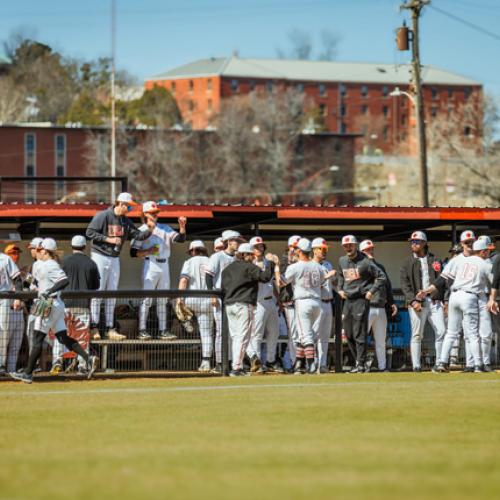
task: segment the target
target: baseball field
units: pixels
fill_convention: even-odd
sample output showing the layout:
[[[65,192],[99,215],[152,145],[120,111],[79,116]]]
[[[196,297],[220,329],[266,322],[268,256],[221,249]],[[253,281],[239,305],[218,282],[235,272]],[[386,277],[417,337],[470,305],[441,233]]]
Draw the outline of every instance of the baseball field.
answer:
[[[500,490],[500,374],[391,374],[250,377],[234,379],[142,379],[51,382],[28,385],[6,382],[0,384],[0,499],[58,498],[289,499],[459,499],[497,498]]]

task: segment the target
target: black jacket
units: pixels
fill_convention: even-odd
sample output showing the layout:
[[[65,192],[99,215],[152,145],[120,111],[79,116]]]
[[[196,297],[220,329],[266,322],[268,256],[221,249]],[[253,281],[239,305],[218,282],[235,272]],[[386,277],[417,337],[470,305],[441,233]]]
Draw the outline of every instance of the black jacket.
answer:
[[[282,304],[287,303],[291,303],[293,300],[293,288],[291,284],[288,284],[284,287],[280,287],[279,294],[279,299]],[[288,258],[288,251],[283,253],[280,259],[280,271],[283,276],[287,268],[290,264]]]
[[[226,305],[237,303],[244,303],[257,305],[258,287],[259,282],[269,282],[273,276],[274,268],[274,263],[271,262],[267,264],[264,270],[252,263],[241,260],[235,260],[222,271],[221,278],[221,288],[223,292]]]
[[[348,299],[353,299],[362,298],[369,290],[373,295],[381,289],[385,287],[386,277],[382,270],[378,267],[362,253],[358,251],[355,257],[351,259],[346,255],[340,257],[339,261],[340,273],[338,273],[338,290],[346,292]]]
[[[392,285],[385,268],[382,264],[378,262],[374,259],[370,260],[378,267],[380,268],[386,277],[385,286],[380,288],[374,293],[372,298],[370,302],[370,306],[375,307],[385,307],[386,305],[390,307],[394,304],[393,292]]]
[[[96,264],[93,260],[83,253],[75,253],[64,258],[62,267],[68,278],[69,284],[66,290],[77,291],[81,291],[98,290],[100,285],[100,274]],[[89,299],[65,299],[65,307],[89,307]]]
[[[411,304],[415,299],[416,293],[423,289],[422,280],[422,273],[420,259],[411,254],[404,263],[400,270],[400,276],[401,288],[405,297],[407,304]],[[429,273],[429,278],[430,284],[434,284],[437,279],[440,275],[442,270],[442,265],[439,259],[429,252],[427,258]],[[432,296],[433,299],[438,300],[444,300],[444,289],[440,287]]]
[[[109,208],[95,214],[86,231],[86,236],[92,243],[92,250],[96,251],[104,255],[114,257],[118,257],[125,240],[134,238],[140,241],[147,239],[151,235],[151,231],[139,231],[128,217],[115,215],[113,206]],[[118,247],[105,241],[107,237],[120,237],[123,243]]]

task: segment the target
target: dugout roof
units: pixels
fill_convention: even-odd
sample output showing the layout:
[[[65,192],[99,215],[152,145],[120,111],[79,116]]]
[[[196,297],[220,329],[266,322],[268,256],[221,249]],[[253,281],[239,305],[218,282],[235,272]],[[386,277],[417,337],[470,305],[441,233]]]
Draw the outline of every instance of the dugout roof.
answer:
[[[250,236],[258,233],[269,240],[284,240],[293,233],[308,236],[322,236],[331,240],[338,240],[342,234],[350,233],[380,241],[406,241],[411,231],[418,229],[428,231],[430,241],[454,241],[457,233],[467,228],[493,236],[500,236],[500,208],[414,207],[265,206],[201,205],[166,205],[161,207],[160,221],[176,226],[177,217],[183,215],[188,218],[188,238],[214,239],[225,229],[232,228]],[[36,235],[68,239],[75,234],[84,232],[90,220],[95,213],[106,208],[106,204],[0,204],[0,240],[14,239],[9,235],[19,233],[22,239],[28,239]],[[136,209],[129,215],[135,223],[140,223],[140,210]]]

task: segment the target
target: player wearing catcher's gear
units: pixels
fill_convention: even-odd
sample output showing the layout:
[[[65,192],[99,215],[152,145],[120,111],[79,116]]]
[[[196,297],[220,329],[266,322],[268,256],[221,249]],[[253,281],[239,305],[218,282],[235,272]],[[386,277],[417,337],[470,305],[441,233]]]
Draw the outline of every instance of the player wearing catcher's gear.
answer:
[[[312,248],[311,241],[306,238],[301,238],[297,244],[298,254],[298,262],[290,265],[286,270],[282,281],[283,285],[291,284],[293,288],[293,295],[295,310],[295,317],[298,333],[298,340],[296,344],[296,357],[294,367],[294,373],[300,375],[306,371],[304,360],[307,364],[307,372],[312,375],[318,370],[315,361],[315,341],[318,336],[321,313],[322,286],[324,281],[334,276],[336,271],[325,272],[324,268],[316,262],[310,260]]]
[[[327,359],[329,340],[332,332],[333,316],[333,303],[334,301],[332,280],[325,280],[321,289],[321,316],[319,325],[318,336],[316,340],[317,349],[318,369],[319,373],[328,373]],[[328,245],[326,241],[322,238],[316,238],[312,241],[313,261],[321,265],[326,273],[331,272],[333,268],[332,264],[326,260]]]
[[[100,276],[96,263],[84,253],[86,246],[86,238],[81,235],[76,235],[71,239],[72,254],[64,258],[62,268],[68,279],[67,291],[80,291],[99,290]],[[90,337],[90,299],[66,299],[65,304],[65,319],[69,336],[78,332],[78,340],[83,344],[83,348],[88,348]],[[64,345],[54,341],[53,350],[53,362],[50,374],[55,375],[63,370],[63,356],[67,349]],[[86,371],[84,360],[78,356],[71,365],[78,366],[78,372],[83,375]]]
[[[36,317],[34,327],[34,344],[30,353],[27,367],[23,373],[11,372],[11,377],[29,384],[33,381],[32,374],[36,364],[42,352],[43,341],[50,330],[54,331],[57,340],[84,359],[88,369],[88,379],[92,376],[97,367],[98,361],[97,356],[89,356],[76,340],[70,338],[67,334],[64,316],[64,304],[60,297],[60,291],[68,285],[68,278],[55,259],[57,248],[56,242],[51,238],[45,238],[39,249],[40,260],[36,267],[34,276],[38,284],[38,298],[34,304],[34,313]]]
[[[231,230],[227,230],[222,233],[222,238],[224,246],[224,250],[215,253],[210,256],[205,274],[205,278],[207,286],[207,290],[217,289],[221,289],[221,276],[224,269],[234,261],[236,251],[243,240],[239,232]],[[214,313],[216,329],[215,342],[215,353],[216,363],[215,372],[220,373],[222,360],[222,316],[220,300],[214,297],[212,300],[212,305],[214,309]],[[229,354],[231,357],[231,349],[229,349]]]
[[[407,303],[411,325],[411,357],[414,372],[421,372],[421,347],[426,322],[429,322],[435,333],[435,343],[436,361],[440,357],[443,340],[446,330],[444,316],[443,301],[444,295],[441,288],[435,290],[431,297],[426,297],[422,300],[417,299],[417,293],[433,284],[440,275],[442,266],[440,261],[428,251],[427,236],[423,231],[414,231],[409,239],[412,253],[402,266],[400,272],[401,287]]]
[[[119,256],[124,243],[128,239],[144,240],[149,237],[156,227],[153,221],[148,222],[146,231],[139,231],[128,218],[127,214],[138,203],[134,202],[130,193],[120,193],[113,206],[96,214],[91,221],[86,231],[86,236],[92,243],[91,257],[97,265],[101,279],[99,290],[117,290],[120,276],[120,263]],[[105,314],[106,336],[108,340],[122,340],[126,337],[120,334],[114,327],[114,310],[117,299],[105,299]],[[92,299],[91,306],[91,319],[92,323],[91,336],[96,340],[100,338],[98,327],[100,319],[100,308],[102,299]]]
[[[20,324],[21,328],[24,322],[22,318],[22,303],[20,300],[0,299],[0,376],[7,374],[7,369],[14,370],[17,363],[17,357],[22,341],[22,328],[20,339],[19,336],[19,325],[14,324],[15,319]],[[20,272],[15,262],[11,257],[14,249],[20,250],[16,245],[9,245],[6,249],[6,253],[0,253],[0,291],[3,292],[15,291],[22,292],[22,281]],[[11,254],[7,254],[10,250]]]
[[[480,346],[479,327],[479,296],[484,293],[485,288],[491,285],[491,263],[487,262],[487,244],[483,241],[475,241],[473,245],[474,255],[468,257],[456,258],[450,261],[437,281],[436,285],[432,285],[418,293],[419,298],[436,290],[440,280],[447,280],[452,281],[448,310],[448,326],[438,364],[433,371],[438,372],[447,372],[450,352],[454,342],[458,337],[463,327],[465,340],[469,345],[469,349],[474,359],[474,372],[483,372],[483,364]]]
[[[257,301],[259,283],[270,281],[273,275],[275,265],[279,266],[279,260],[277,256],[268,253],[265,269],[261,269],[252,262],[254,258],[252,246],[248,243],[239,244],[235,260],[224,269],[221,274],[221,287],[224,294],[224,299],[227,313],[229,332],[232,342],[232,369],[230,375],[234,377],[245,375],[242,369],[243,360],[251,335]]]
[[[298,332],[295,317],[295,312],[293,300],[293,288],[290,284],[284,287],[280,287],[279,295],[280,307],[286,323],[288,331],[288,349],[291,362],[293,367],[295,361],[296,354],[295,350],[295,346],[298,341]],[[288,266],[298,261],[297,245],[302,236],[297,235],[293,235],[288,239],[287,250],[280,258],[280,268],[282,273],[285,273]]]
[[[358,243],[356,237],[352,235],[347,235],[342,238],[342,245],[346,255],[340,257],[339,262],[338,288],[340,297],[344,300],[342,312],[343,326],[350,351],[356,363],[350,373],[363,373],[365,370],[366,340],[370,307],[370,302],[376,293],[385,286],[386,276],[374,263],[358,250]]]
[[[396,315],[398,310],[394,302],[392,285],[384,266],[375,260],[375,248],[372,240],[365,240],[360,243],[360,251],[364,253],[384,274],[386,278],[385,286],[380,288],[373,296],[370,302],[370,309],[368,321],[368,331],[372,330],[375,343],[375,347],[379,371],[386,371],[386,345],[387,319],[387,314],[386,307],[388,308],[392,318]]]
[[[201,372],[209,372],[211,369],[211,361],[213,349],[213,338],[212,327],[214,318],[213,311],[213,307],[210,298],[200,297],[187,297],[183,302],[196,314],[201,339],[202,349],[202,362],[198,369]],[[188,253],[191,257],[184,262],[180,275],[179,290],[207,290],[205,275],[209,261],[206,248],[202,240],[195,240],[190,243]]]
[[[253,327],[247,351],[251,361],[251,372],[258,372],[265,371],[282,373],[283,369],[281,363],[277,358],[276,353],[279,334],[279,319],[275,293],[276,289],[275,281],[272,278],[270,281],[258,284],[258,294]],[[251,239],[249,243],[252,247],[254,251],[254,264],[264,270],[269,264],[265,257],[266,246],[263,240],[259,235]],[[261,359],[262,343],[265,335],[266,342],[266,359]]]
[[[186,217],[178,218],[179,232],[175,231],[169,226],[165,224],[157,224],[160,209],[154,201],[148,201],[142,205],[143,219],[145,223],[138,229],[142,232],[148,231],[148,227],[154,227],[154,232],[147,240],[136,239],[132,241],[130,253],[132,257],[144,258],[143,275],[143,290],[153,290],[157,289],[166,290],[170,289],[170,283],[169,260],[173,243],[183,243],[186,238]],[[165,340],[173,340],[177,338],[167,329],[167,298],[157,298],[157,312],[159,327],[159,338]],[[146,329],[148,313],[153,300],[149,297],[142,300],[139,316],[139,339],[148,340],[152,338]]]

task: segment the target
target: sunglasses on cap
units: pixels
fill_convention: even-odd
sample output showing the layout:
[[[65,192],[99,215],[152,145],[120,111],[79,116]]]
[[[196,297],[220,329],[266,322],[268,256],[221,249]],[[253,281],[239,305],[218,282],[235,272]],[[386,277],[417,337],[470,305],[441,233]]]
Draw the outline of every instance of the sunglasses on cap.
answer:
[[[414,239],[410,240],[411,244],[415,244],[417,245],[423,243],[423,240],[417,239]]]

